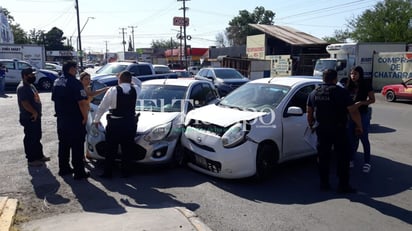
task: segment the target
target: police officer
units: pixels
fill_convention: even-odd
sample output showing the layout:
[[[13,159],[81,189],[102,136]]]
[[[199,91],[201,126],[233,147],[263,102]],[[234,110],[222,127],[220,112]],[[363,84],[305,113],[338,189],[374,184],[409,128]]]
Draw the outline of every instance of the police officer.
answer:
[[[97,110],[93,123],[97,126],[100,122],[102,115],[108,110],[110,112],[107,117],[106,137],[107,147],[107,152],[105,158],[104,173],[100,176],[103,178],[111,178],[114,160],[118,152],[119,145],[121,146],[122,154],[121,173],[123,178],[129,176],[131,171],[131,161],[135,148],[134,139],[136,132],[137,124],[137,120],[135,116],[135,107],[138,96],[141,90],[141,84],[133,84],[131,72],[125,71],[118,74],[118,85],[110,88],[104,96]]]
[[[337,170],[339,181],[338,192],[343,193],[354,193],[357,191],[349,185],[349,168],[350,150],[346,130],[348,111],[350,116],[356,124],[356,133],[361,135],[362,131],[360,116],[358,109],[359,105],[355,105],[350,96],[347,90],[336,85],[338,80],[336,71],[330,69],[324,71],[323,76],[324,83],[317,88],[309,95],[307,105],[307,118],[309,126],[313,129],[316,129],[318,140],[317,148],[318,152],[318,160],[320,179],[320,190],[325,191],[330,190],[329,175],[329,168],[332,149],[332,145],[337,156]]]
[[[62,176],[73,174],[74,179],[78,180],[89,177],[91,175],[84,169],[84,144],[86,131],[85,126],[87,119],[89,106],[87,99],[87,95],[81,82],[76,78],[77,70],[77,63],[73,61],[68,61],[63,66],[63,75],[55,80],[52,92],[52,100],[54,101],[55,111],[57,119],[57,130],[59,142],[58,148],[59,166],[59,175]],[[71,152],[71,162],[72,168],[70,165],[70,150]]]

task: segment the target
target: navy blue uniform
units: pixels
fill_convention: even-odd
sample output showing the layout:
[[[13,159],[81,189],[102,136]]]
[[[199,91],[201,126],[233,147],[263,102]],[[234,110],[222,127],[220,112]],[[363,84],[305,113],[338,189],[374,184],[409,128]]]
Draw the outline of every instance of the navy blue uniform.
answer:
[[[83,117],[78,103],[82,100],[87,100],[87,96],[80,81],[73,76],[63,76],[55,80],[52,92],[52,99],[55,104],[55,115],[57,118],[57,130],[59,142],[58,148],[59,164],[59,175],[65,175],[73,172],[75,177],[78,176],[82,176],[86,174],[84,168],[84,144],[86,131],[84,123],[82,124]],[[71,151],[71,162],[73,169],[70,166],[70,149]]]
[[[339,188],[349,188],[349,161],[350,155],[347,135],[346,134],[346,128],[348,116],[347,107],[354,104],[347,90],[333,84],[322,84],[309,95],[307,106],[314,108],[316,121],[318,125],[316,128],[316,132],[318,139],[317,147],[319,160],[319,170],[321,187],[325,188],[329,187],[329,169],[332,147],[332,145],[337,156],[337,171],[339,179]]]

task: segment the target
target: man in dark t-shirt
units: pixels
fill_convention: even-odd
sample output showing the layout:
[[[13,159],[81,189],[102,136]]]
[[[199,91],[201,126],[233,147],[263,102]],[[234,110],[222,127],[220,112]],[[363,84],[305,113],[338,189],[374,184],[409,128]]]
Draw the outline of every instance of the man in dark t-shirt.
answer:
[[[49,161],[51,158],[44,156],[43,152],[43,148],[41,142],[40,142],[42,135],[41,123],[42,107],[39,95],[37,90],[33,84],[36,78],[34,70],[31,68],[27,68],[22,70],[21,74],[22,76],[22,80],[17,88],[17,98],[19,109],[19,120],[20,124],[24,127],[24,132],[25,136],[23,140],[26,157],[28,161],[28,166],[42,166],[44,161]]]
[[[353,193],[357,191],[349,185],[349,165],[350,153],[348,139],[346,131],[348,112],[356,125],[356,132],[361,135],[362,129],[358,107],[358,105],[355,105],[347,90],[336,85],[337,81],[337,72],[334,70],[326,70],[323,74],[323,79],[324,83],[318,87],[309,95],[307,105],[307,118],[309,126],[313,129],[316,129],[318,140],[317,148],[318,152],[318,160],[320,179],[320,190],[325,191],[330,190],[329,177],[329,171],[332,148],[333,147],[337,157],[337,170],[339,181],[338,192],[345,193]]]

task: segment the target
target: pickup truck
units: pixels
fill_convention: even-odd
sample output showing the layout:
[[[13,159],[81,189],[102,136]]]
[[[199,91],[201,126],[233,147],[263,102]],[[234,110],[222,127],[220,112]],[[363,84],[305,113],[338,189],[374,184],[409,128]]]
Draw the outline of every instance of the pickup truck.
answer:
[[[54,80],[58,77],[58,73],[54,71],[43,69],[37,69],[29,63],[25,61],[16,59],[0,59],[0,63],[2,63],[6,68],[5,84],[8,85],[16,85],[16,86],[20,83],[21,79],[21,73],[22,69],[28,68],[32,68],[36,70],[36,80],[34,84],[41,90],[51,90]]]
[[[98,81],[108,86],[113,86],[118,84],[117,74],[123,71],[127,71],[131,72],[133,76],[137,78],[142,82],[153,79],[161,79],[174,78],[178,78],[177,74],[175,73],[155,74],[154,68],[153,68],[152,64],[144,62],[111,62],[113,63],[108,63],[95,72],[92,76],[92,81]]]

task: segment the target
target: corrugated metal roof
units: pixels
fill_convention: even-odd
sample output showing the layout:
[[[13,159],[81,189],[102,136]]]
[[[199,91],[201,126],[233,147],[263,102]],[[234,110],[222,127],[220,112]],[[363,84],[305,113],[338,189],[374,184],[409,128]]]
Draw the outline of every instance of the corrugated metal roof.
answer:
[[[272,25],[252,24],[248,24],[251,26],[269,35],[279,39],[283,41],[292,45],[298,45],[321,44],[327,44],[327,42],[323,40],[308,34],[304,32],[299,31],[287,26]]]

